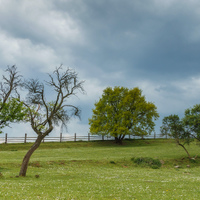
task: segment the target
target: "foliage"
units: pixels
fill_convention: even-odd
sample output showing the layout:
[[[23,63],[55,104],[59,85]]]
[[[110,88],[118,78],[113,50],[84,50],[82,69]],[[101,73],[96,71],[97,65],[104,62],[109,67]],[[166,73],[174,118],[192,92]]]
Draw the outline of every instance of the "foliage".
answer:
[[[0,107],[2,107],[1,111],[0,112],[0,132],[3,132],[1,131],[5,126],[9,126],[9,123],[18,122],[24,120],[25,120],[27,111],[25,107],[24,107],[22,102],[19,102],[19,100],[15,98],[9,98],[4,104],[5,105],[1,105],[4,103],[1,101],[0,103]]]
[[[93,115],[91,119],[89,119],[90,129],[91,134],[107,135],[114,136],[117,142],[121,142],[126,135],[134,134],[135,135],[146,135],[152,132],[154,129],[155,124],[153,120],[158,118],[159,116],[156,110],[156,106],[152,103],[146,101],[144,96],[142,96],[142,91],[138,88],[134,88],[129,90],[128,88],[121,87],[117,87],[113,88],[107,87],[103,92],[103,94],[99,101],[95,103],[95,109],[93,109]]]
[[[191,136],[200,141],[200,104],[197,104],[192,107],[194,108],[186,109],[185,111],[185,115],[183,119],[184,126],[185,125],[188,129],[189,133],[190,131]]]
[[[148,157],[144,157],[134,158],[134,156],[131,160],[138,165],[142,166],[143,167],[151,167],[153,169],[157,169],[161,167],[162,165],[159,159],[155,159]]]
[[[191,158],[190,154],[189,153],[185,147],[184,145],[187,143],[188,145],[192,140],[193,142],[193,139],[190,134],[188,130],[186,129],[182,120],[181,121],[178,115],[171,115],[167,117],[164,117],[162,123],[163,124],[160,129],[162,135],[167,135],[170,137],[174,138],[177,144],[184,148],[184,149],[188,155],[189,158]]]
[[[171,116],[164,117],[162,121],[161,132],[164,137],[166,135],[173,138],[177,140],[185,140],[185,142],[189,143],[190,139],[189,134],[187,136],[189,137],[184,137],[186,136],[186,132],[184,126],[184,125],[180,119],[178,115],[169,115]]]

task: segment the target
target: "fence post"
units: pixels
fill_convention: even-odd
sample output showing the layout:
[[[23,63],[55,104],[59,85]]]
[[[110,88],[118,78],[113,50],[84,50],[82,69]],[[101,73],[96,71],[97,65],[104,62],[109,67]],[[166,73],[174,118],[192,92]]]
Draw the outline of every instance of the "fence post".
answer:
[[[76,142],[76,132],[74,135],[74,142]]]
[[[27,133],[25,133],[25,136],[24,143],[26,143],[27,137]]]
[[[156,139],[156,132],[154,130],[154,139]]]
[[[7,132],[5,135],[5,144],[7,144]]]
[[[90,133],[88,133],[88,141],[90,141]]]
[[[62,131],[60,134],[60,144],[62,141]]]

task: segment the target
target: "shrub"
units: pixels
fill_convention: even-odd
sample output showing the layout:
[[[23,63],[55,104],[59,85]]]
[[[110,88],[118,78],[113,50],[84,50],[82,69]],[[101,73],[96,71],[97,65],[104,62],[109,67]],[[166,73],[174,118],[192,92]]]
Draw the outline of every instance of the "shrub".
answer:
[[[154,159],[149,157],[145,157],[135,158],[133,157],[131,160],[138,165],[142,166],[143,167],[150,167],[154,169],[157,169],[161,167],[162,165],[162,164],[159,159]]]

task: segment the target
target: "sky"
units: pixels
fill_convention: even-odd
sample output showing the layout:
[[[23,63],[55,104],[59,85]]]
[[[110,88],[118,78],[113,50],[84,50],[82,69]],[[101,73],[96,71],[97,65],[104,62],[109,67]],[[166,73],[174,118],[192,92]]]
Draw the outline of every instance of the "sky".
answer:
[[[46,74],[53,72],[55,68],[63,64],[64,69],[70,67],[77,72],[80,80],[85,80],[84,87],[86,94],[79,94],[77,99],[70,100],[82,109],[81,121],[77,119],[72,120],[68,126],[68,130],[63,132],[66,136],[76,133],[80,135],[87,135],[89,131],[88,118],[91,118],[93,105],[101,97],[103,90],[107,87],[121,86],[130,88],[139,87],[145,96],[147,101],[153,102],[157,107],[160,117],[156,124],[155,132],[159,135],[159,129],[163,117],[172,114],[177,114],[181,117],[186,109],[200,103],[200,29],[200,1],[196,0],[105,0],[98,1],[90,0],[17,0],[0,0],[0,77],[8,66],[16,65],[20,73],[27,78],[37,78],[42,81],[47,78]],[[35,135],[28,124],[13,124],[12,128],[8,128],[3,131],[13,136],[21,136],[26,132],[30,135]],[[61,129],[57,128],[50,135],[57,136]]]

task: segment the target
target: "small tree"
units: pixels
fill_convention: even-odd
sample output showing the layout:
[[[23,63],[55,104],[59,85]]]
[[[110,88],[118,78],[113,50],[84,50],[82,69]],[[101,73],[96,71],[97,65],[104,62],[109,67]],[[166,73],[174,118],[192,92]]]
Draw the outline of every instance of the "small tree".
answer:
[[[28,91],[27,99],[22,103],[27,107],[28,111],[28,120],[30,123],[32,128],[37,135],[37,138],[35,142],[28,151],[25,156],[22,162],[21,169],[19,175],[22,176],[26,176],[28,165],[30,158],[33,153],[40,145],[42,140],[53,130],[55,126],[59,125],[61,122],[65,127],[72,116],[80,116],[80,112],[79,108],[71,104],[67,104],[67,100],[72,96],[76,95],[76,91],[84,91],[82,86],[83,81],[77,81],[77,73],[70,69],[68,69],[64,72],[62,72],[62,66],[61,66],[55,70],[52,75],[49,73],[49,81],[45,81],[47,86],[49,86],[48,94],[49,92],[54,99],[51,101],[47,101],[45,95],[45,89],[44,84],[36,80],[30,79],[32,80],[25,81],[24,86]]]
[[[6,126],[7,126],[12,122],[17,122],[23,120],[24,116],[26,115],[25,108],[24,108],[22,103],[19,102],[17,97],[18,97],[17,89],[21,84],[21,77],[22,76],[18,75],[17,69],[15,65],[11,66],[13,67],[7,67],[6,71],[7,75],[3,75],[2,82],[0,82],[0,133],[2,133],[2,129]]]
[[[188,131],[185,127],[183,123],[180,119],[178,115],[171,115],[167,117],[164,117],[162,123],[163,124],[160,129],[161,132],[163,136],[168,136],[174,138],[177,144],[183,148],[186,152],[189,158],[191,159],[191,157],[189,153],[185,147],[185,144],[189,144],[192,140],[192,139],[189,132]]]
[[[191,137],[193,137],[199,141],[200,141],[200,104],[197,104],[192,107],[194,108],[186,109],[185,111],[185,115],[183,119],[184,124],[188,129],[191,135]]]
[[[102,97],[95,105],[95,109],[93,109],[93,115],[91,119],[89,119],[90,129],[91,134],[107,135],[114,136],[116,142],[121,144],[123,139],[127,135],[133,134],[142,136],[151,133],[154,129],[155,124],[153,120],[158,118],[159,116],[156,110],[156,106],[152,103],[146,101],[144,96],[142,96],[142,91],[138,88],[134,88],[129,90],[128,88],[120,87],[116,87],[113,89],[109,87],[103,91]]]

